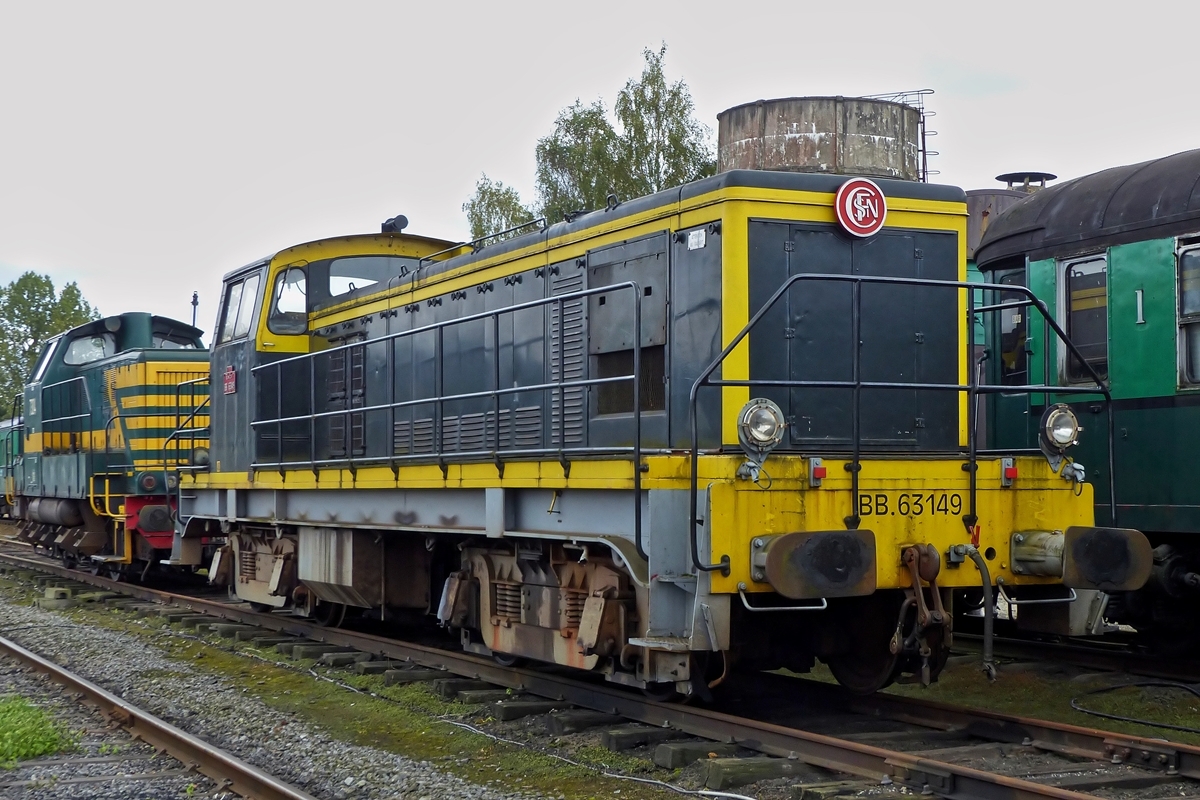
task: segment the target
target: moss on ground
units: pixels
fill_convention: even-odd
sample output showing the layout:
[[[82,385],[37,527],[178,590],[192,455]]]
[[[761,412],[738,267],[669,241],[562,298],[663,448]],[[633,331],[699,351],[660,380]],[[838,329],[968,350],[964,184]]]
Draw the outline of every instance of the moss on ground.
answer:
[[[1200,699],[1183,689],[1131,688],[1089,696],[1088,692],[1117,684],[1143,680],[1133,676],[1090,672],[1054,664],[1001,663],[998,681],[990,683],[979,668],[977,659],[956,660],[943,671],[938,682],[927,688],[911,684],[890,686],[889,693],[1020,716],[1029,717],[1151,738],[1166,738],[1183,743],[1200,745],[1200,734],[1181,732],[1096,717],[1071,708],[1073,698],[1084,708],[1131,718],[1172,724],[1200,729]]]
[[[597,767],[633,775],[670,778],[670,772],[656,769],[649,761],[590,745],[574,745],[572,750],[544,735],[533,749],[506,744],[450,724],[490,725],[487,706],[469,706],[439,698],[425,685],[385,686],[381,677],[330,671],[330,676],[357,689],[379,695],[376,699],[315,679],[305,671],[315,667],[313,661],[293,662],[286,668],[232,653],[230,640],[199,641],[183,638],[163,620],[107,612],[85,605],[61,613],[86,624],[118,630],[149,639],[170,657],[218,673],[241,685],[272,708],[291,713],[339,739],[372,746],[435,763],[447,771],[479,783],[493,783],[571,798],[610,796],[619,788],[624,798],[662,798],[668,793],[631,782],[604,779],[591,769],[569,765],[551,755],[555,753]],[[901,683],[888,688],[888,693],[1002,713],[1200,745],[1199,735],[1092,717],[1070,707],[1072,698],[1097,711],[1200,729],[1200,699],[1180,689],[1132,688],[1086,697],[1088,691],[1135,677],[1081,671],[1052,664],[1002,664],[998,682],[989,683],[973,660],[955,658],[932,687]],[[30,602],[40,594],[0,575],[0,595],[14,602]],[[238,649],[270,662],[283,661],[277,653],[240,644]],[[828,669],[818,666],[808,678],[832,682]]]
[[[277,666],[284,659],[277,652],[207,636],[192,637],[158,617],[139,617],[86,604],[58,612],[80,623],[130,634],[152,642],[166,657],[218,675],[238,685],[273,709],[288,713],[342,741],[371,746],[437,765],[443,770],[479,784],[497,784],[510,791],[523,790],[580,800],[601,796],[643,799],[676,796],[669,792],[633,782],[604,778],[595,768],[622,773],[671,775],[646,760],[592,746],[559,755],[594,767],[574,766],[553,755],[557,749],[543,741],[527,747],[506,743],[461,727],[488,725],[488,707],[468,705],[440,698],[422,683],[385,687],[382,677],[324,670],[308,659]],[[40,595],[28,586],[0,578],[0,596],[11,602],[30,602]],[[310,669],[357,689],[360,693],[312,677]]]

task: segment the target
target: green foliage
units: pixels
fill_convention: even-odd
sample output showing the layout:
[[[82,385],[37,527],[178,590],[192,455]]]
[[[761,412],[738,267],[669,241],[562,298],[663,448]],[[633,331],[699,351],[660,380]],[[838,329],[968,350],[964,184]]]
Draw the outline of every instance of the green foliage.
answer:
[[[71,744],[70,737],[43,711],[33,706],[25,698],[14,696],[0,697],[0,766],[12,767],[16,761],[58,752]]]
[[[630,79],[618,95],[614,110],[622,134],[617,176],[623,181],[624,197],[639,197],[715,174],[716,162],[709,140],[711,131],[694,118],[694,105],[688,86],[681,80],[669,85],[663,69],[666,47],[664,42],[657,53],[649,49],[644,50],[645,65],[640,80]]]
[[[532,221],[537,215],[523,205],[518,192],[513,188],[499,181],[493,181],[484,173],[477,183],[475,193],[461,208],[467,215],[473,240]]]
[[[49,276],[26,272],[6,286],[0,288],[0,417],[7,417],[13,397],[21,391],[46,340],[56,334],[99,317],[98,311],[87,302],[74,282],[68,283],[58,292]]]
[[[536,184],[543,216],[551,223],[561,220],[565,213],[577,210],[588,210],[603,207],[610,192],[616,191],[617,169],[621,159],[621,139],[609,121],[603,101],[598,100],[587,106],[578,101],[558,114],[553,133],[539,140],[536,146]]]
[[[535,151],[537,208],[525,208],[515,190],[482,176],[474,197],[464,205],[474,238],[526,219],[515,211],[557,222],[570,212],[603,208],[610,193],[625,201],[715,174],[716,164],[710,129],[695,119],[691,93],[684,81],[668,82],[663,66],[667,45],[663,44],[658,51],[643,50],[645,62],[641,77],[629,80],[618,94],[612,120],[602,99],[585,105],[580,99],[558,113],[552,133],[538,140]]]

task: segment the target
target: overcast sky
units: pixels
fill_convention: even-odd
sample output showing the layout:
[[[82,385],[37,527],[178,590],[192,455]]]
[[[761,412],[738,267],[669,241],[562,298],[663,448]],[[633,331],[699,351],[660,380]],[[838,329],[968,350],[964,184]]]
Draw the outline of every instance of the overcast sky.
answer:
[[[105,314],[142,309],[189,320],[191,291],[200,292],[199,325],[211,329],[222,273],[288,245],[330,235],[376,231],[381,221],[400,212],[410,217],[410,232],[458,240],[468,233],[461,207],[482,171],[533,198],[534,141],[549,132],[557,112],[577,99],[612,102],[627,78],[640,74],[643,49],[667,42],[667,74],[689,84],[701,119],[715,131],[717,112],[759,98],[831,94],[854,95],[931,88],[935,180],[971,188],[995,186],[994,175],[1015,170],[1046,170],[1067,178],[1200,146],[1200,103],[1196,103],[1195,8],[1188,3],[1005,3],[789,2],[593,3],[213,2],[0,2],[0,283],[28,269],[50,274],[59,285],[72,279]]]

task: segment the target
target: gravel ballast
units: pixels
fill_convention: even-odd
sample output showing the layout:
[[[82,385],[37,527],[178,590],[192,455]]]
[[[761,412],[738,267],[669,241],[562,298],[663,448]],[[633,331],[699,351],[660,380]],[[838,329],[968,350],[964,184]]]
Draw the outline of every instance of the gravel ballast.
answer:
[[[123,729],[109,724],[99,712],[74,701],[61,686],[9,659],[0,658],[0,695],[20,696],[45,712],[54,723],[70,733],[74,745],[61,752],[19,762],[11,769],[0,769],[0,797],[20,797],[29,800],[57,800],[69,798],[93,798],[97,800],[158,800],[162,798],[221,796],[212,782],[202,776],[188,773],[183,764],[168,755],[158,753],[148,744],[133,740]]]
[[[163,649],[148,644],[144,637],[75,622],[67,616],[0,600],[0,634],[96,683],[165,720],[320,798],[373,798],[497,800],[543,797],[533,792],[515,793],[473,783],[444,771],[428,761],[419,761],[385,750],[341,741],[292,714],[273,709],[234,680],[167,656]],[[43,795],[47,797],[205,797],[195,777],[171,791],[154,794],[91,794],[91,785],[85,793]],[[185,792],[188,784],[197,784],[190,795]],[[0,772],[0,781],[16,779]]]

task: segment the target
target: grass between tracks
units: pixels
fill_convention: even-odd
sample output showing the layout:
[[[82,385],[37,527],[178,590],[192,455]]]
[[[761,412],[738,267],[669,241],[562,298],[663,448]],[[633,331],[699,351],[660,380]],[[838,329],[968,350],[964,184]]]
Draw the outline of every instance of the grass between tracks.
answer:
[[[529,741],[529,746],[511,745],[451,724],[449,720],[474,726],[490,724],[486,706],[473,706],[441,699],[424,684],[386,687],[381,677],[329,671],[330,677],[380,697],[356,693],[313,677],[306,670],[315,666],[312,660],[289,662],[285,668],[230,652],[234,645],[229,639],[199,641],[162,635],[170,626],[156,617],[140,618],[84,604],[60,613],[86,625],[120,631],[143,639],[171,659],[230,680],[272,708],[292,715],[340,740],[379,748],[431,764],[478,784],[494,784],[508,791],[526,791],[574,800],[599,797],[648,798],[679,797],[674,793],[629,781],[604,778],[593,769],[574,766],[554,757],[552,753],[608,771],[663,780],[672,776],[645,759],[612,752],[598,746],[568,746],[539,731],[530,737],[509,726],[506,737]],[[11,602],[29,603],[38,595],[29,588],[0,577],[0,596]],[[240,643],[236,646],[270,661],[284,662],[284,657],[272,651],[259,651]]]
[[[68,748],[74,744],[73,737],[43,710],[34,706],[23,696],[0,696],[0,768],[9,769],[15,767],[17,761],[55,753]]]

